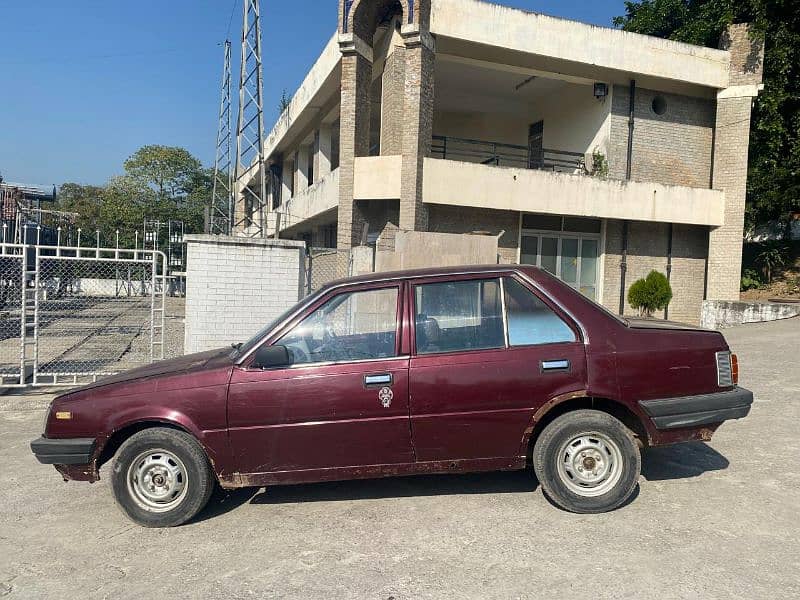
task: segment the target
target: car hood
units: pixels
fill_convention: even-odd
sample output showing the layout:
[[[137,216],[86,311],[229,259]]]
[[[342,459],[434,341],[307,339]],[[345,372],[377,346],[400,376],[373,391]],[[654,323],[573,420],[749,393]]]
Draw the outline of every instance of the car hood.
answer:
[[[672,330],[699,331],[708,332],[710,330],[697,326],[671,321],[657,319],[639,318],[626,318],[625,320],[630,328],[639,329],[661,329]]]
[[[134,381],[179,374],[186,374],[224,366],[232,363],[230,356],[231,348],[227,347],[160,361],[119,373],[99,380],[95,382],[70,391],[69,395],[97,388]]]

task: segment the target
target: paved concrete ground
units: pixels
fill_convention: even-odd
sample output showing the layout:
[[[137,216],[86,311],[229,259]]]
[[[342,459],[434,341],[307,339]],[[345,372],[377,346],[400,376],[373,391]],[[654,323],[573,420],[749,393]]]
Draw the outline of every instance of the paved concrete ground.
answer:
[[[61,482],[52,468],[38,465],[28,451],[28,442],[39,434],[45,397],[17,396],[0,400],[0,594],[13,598],[375,598],[661,598],[800,598],[800,468],[800,319],[731,329],[726,335],[742,361],[742,384],[755,390],[758,399],[749,418],[723,426],[712,441],[645,452],[640,492],[633,502],[610,515],[582,516],[561,512],[546,502],[530,473],[422,477],[296,486],[218,494],[197,522],[171,530],[146,530],[130,524],[114,506],[107,480],[94,485]]]

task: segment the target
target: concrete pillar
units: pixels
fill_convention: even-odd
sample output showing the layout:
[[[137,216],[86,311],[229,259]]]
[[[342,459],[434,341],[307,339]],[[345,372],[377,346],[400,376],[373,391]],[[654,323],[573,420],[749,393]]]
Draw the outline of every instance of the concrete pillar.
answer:
[[[432,141],[434,97],[434,42],[432,36],[424,30],[420,31],[417,25],[408,25],[403,27],[403,36],[406,44],[405,55],[405,77],[403,122],[400,218],[400,230],[426,231],[427,227],[427,210],[423,203],[422,193],[423,163],[425,157],[429,155]]]
[[[317,150],[315,158],[316,162],[315,167],[315,173],[318,181],[327,176],[331,171],[332,141],[332,133],[331,126],[327,124],[322,124],[317,134]]]
[[[294,163],[290,160],[286,160],[283,165],[281,176],[282,190],[281,195],[282,203],[284,204],[293,197],[294,167]]]
[[[718,93],[714,149],[713,182],[712,187],[725,191],[725,222],[723,226],[712,229],[709,236],[707,298],[714,300],[739,300],[743,237],[751,112],[754,99],[758,93],[763,71],[763,43],[750,39],[748,24],[736,24],[729,27],[721,42],[721,47],[731,52],[729,87]]]
[[[297,173],[297,186],[296,193],[299,194],[303,193],[312,183],[308,179],[308,172],[311,149],[311,145],[307,145],[299,147],[297,154],[297,165],[296,169]]]

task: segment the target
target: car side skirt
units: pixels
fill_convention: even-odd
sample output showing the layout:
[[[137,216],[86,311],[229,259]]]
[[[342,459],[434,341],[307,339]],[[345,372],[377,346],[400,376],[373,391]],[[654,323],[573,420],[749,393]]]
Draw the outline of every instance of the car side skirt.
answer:
[[[521,470],[526,467],[526,456],[512,457],[418,462],[319,469],[242,474],[238,473],[225,477],[220,477],[221,486],[227,489],[268,485],[285,485],[320,482],[433,474],[484,472],[489,471],[506,471]]]

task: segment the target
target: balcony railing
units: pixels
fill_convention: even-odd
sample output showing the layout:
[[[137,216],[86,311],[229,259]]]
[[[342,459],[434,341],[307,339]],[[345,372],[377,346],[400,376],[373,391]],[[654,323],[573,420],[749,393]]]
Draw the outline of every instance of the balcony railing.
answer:
[[[525,146],[444,136],[433,136],[431,156],[435,158],[473,162],[488,165],[547,170],[566,173],[586,174],[585,154],[549,149],[532,152]]]

